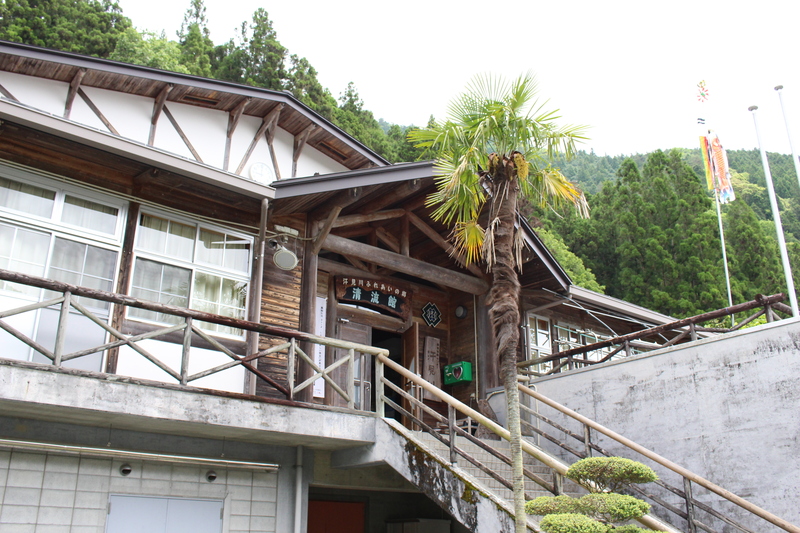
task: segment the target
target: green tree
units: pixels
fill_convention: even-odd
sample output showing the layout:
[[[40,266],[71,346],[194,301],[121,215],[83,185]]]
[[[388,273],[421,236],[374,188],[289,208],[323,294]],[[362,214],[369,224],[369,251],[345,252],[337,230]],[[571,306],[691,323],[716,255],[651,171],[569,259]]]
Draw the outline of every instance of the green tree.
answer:
[[[133,28],[128,28],[119,38],[114,51],[108,59],[176,72],[188,74],[190,70],[182,64],[181,49],[177,42],[168,40],[164,34],[157,35],[151,32],[140,32]]]
[[[534,78],[529,74],[509,83],[490,76],[477,76],[463,93],[450,104],[447,120],[428,128],[411,132],[410,139],[435,154],[438,191],[429,196],[429,202],[438,206],[431,216],[453,227],[454,244],[469,263],[482,260],[491,274],[492,280],[487,302],[496,342],[496,356],[500,358],[502,378],[507,400],[508,428],[510,432],[516,528],[517,533],[527,532],[525,509],[516,361],[519,342],[519,304],[520,286],[517,269],[521,267],[521,239],[517,239],[518,199],[523,198],[537,205],[574,206],[585,211],[585,200],[578,190],[550,165],[550,159],[558,153],[574,154],[576,141],[581,138],[582,129],[577,127],[558,127],[554,112],[544,111],[536,101],[537,88]],[[488,221],[484,227],[479,220],[485,215]]]
[[[214,44],[210,37],[210,33],[207,27],[206,9],[203,0],[191,0],[190,6],[185,13],[181,29],[178,34],[180,45],[182,62],[190,74],[206,77],[210,77],[212,73],[211,66],[211,58],[214,48]]]
[[[632,484],[641,484],[655,481],[659,478],[651,468],[639,462],[619,457],[589,457],[576,462],[565,472],[567,477],[588,489],[590,493],[579,498],[574,498],[564,495],[552,497],[540,497],[526,503],[525,508],[528,513],[545,517],[540,521],[540,526],[545,533],[635,533],[653,531],[642,529],[632,525],[616,526],[613,524],[641,518],[650,511],[650,505],[634,497],[616,493]]]
[[[131,26],[130,20],[123,16],[118,3],[108,0],[6,0],[0,4],[0,39],[72,52],[107,58],[114,50],[118,37]]]

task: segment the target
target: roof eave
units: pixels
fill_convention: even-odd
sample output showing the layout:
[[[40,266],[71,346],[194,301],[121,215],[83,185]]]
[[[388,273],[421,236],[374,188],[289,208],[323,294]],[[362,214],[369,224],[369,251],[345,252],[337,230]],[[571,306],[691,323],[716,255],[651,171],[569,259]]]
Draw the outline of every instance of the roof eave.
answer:
[[[56,57],[61,64],[122,75],[141,77],[173,84],[179,83],[209,90],[224,90],[230,93],[248,97],[260,98],[291,105],[294,109],[314,123],[322,126],[332,135],[366,157],[372,163],[379,166],[390,165],[389,161],[367,147],[326,119],[309,108],[290,93],[240,85],[235,83],[166,71],[149,67],[130,64],[57,50],[0,40],[0,52],[43,61],[53,61]]]
[[[271,187],[213,167],[189,160],[162,150],[86,126],[0,98],[0,120],[7,121],[98,149],[190,178],[251,197],[273,199],[276,191]]]

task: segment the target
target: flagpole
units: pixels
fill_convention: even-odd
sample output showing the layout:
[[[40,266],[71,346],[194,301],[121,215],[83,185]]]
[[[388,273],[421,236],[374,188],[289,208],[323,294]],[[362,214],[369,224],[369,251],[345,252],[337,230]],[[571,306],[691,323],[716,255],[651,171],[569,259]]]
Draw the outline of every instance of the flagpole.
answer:
[[[756,111],[758,106],[752,106],[747,109],[751,111],[754,119],[755,129],[765,175],[768,193],[775,223],[778,242],[786,281],[787,291],[789,295],[793,316],[797,317],[799,316],[797,296],[795,291],[790,264],[779,211],[773,183],[766,152],[762,146]]]
[[[721,213],[719,196],[719,192],[715,188],[715,199],[721,243],[724,271],[726,283],[729,307],[733,307],[731,286],[729,274],[725,242]],[[730,316],[731,320],[731,327],[735,327],[735,315],[731,314]]]
[[[792,141],[791,132],[782,97],[782,92],[783,86],[779,85],[774,88],[778,95],[783,115],[789,141],[790,149],[793,156],[793,160],[796,172],[796,176],[800,184],[800,161],[794,148]]]

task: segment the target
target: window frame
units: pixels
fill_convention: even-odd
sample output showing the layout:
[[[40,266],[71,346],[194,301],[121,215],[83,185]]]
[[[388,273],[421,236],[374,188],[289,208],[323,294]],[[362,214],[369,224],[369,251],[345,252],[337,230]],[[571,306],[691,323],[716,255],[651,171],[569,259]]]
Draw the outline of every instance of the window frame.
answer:
[[[136,222],[131,264],[130,280],[127,293],[135,297],[133,284],[135,277],[137,260],[141,259],[190,271],[187,309],[199,310],[194,305],[197,299],[194,294],[198,273],[206,274],[233,281],[245,283],[244,298],[242,309],[243,317],[246,321],[251,298],[250,290],[252,286],[252,273],[256,236],[242,231],[192,218],[143,206],[138,215]],[[194,237],[191,260],[167,255],[166,251],[162,253],[140,248],[141,224],[144,215],[194,227]],[[238,270],[200,261],[198,247],[201,242],[200,236],[202,229],[248,241],[247,270]],[[245,335],[243,331],[237,334],[203,327],[204,322],[198,325],[210,335],[242,341]],[[127,312],[127,320],[163,326],[164,322],[144,317],[132,316]],[[216,305],[224,305],[222,301],[217,300]]]

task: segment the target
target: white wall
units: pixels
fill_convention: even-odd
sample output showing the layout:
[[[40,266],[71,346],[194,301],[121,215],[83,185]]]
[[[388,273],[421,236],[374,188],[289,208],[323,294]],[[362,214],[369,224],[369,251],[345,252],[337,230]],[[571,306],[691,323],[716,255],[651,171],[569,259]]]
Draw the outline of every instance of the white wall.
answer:
[[[673,461],[790,522],[800,524],[797,482],[800,471],[800,457],[797,453],[800,431],[800,320],[791,319],[691,344],[687,347],[674,347],[620,361],[538,380],[535,386],[539,392]],[[778,531],[774,526],[735,511],[755,532]],[[720,508],[730,508],[720,497],[695,487],[695,497]],[[612,452],[640,460],[608,438],[597,438],[600,444]],[[563,418],[541,405],[541,413],[562,422]],[[582,436],[582,428],[571,420],[563,424]],[[680,477],[668,473],[665,477],[682,489]],[[580,449],[581,445],[572,439],[571,445]]]
[[[227,113],[169,101],[166,105],[205,164],[218,168],[223,168],[228,118]],[[123,136],[144,144],[148,143],[154,99],[84,86],[84,91],[116,130]],[[0,83],[24,104],[62,117],[70,84],[0,71]],[[261,119],[243,115],[232,138],[229,171],[235,172],[261,124]],[[297,177],[346,171],[346,167],[310,146],[306,146],[298,161]],[[154,143],[156,147],[194,161],[193,155],[163,112],[158,121]],[[274,141],[274,146],[282,178],[291,178],[294,135],[278,127]],[[79,96],[75,96],[70,119],[102,131],[110,131]],[[257,161],[273,166],[266,138],[262,135],[240,174],[250,178],[249,168]]]
[[[4,533],[59,532],[104,533],[110,494],[158,496],[162,497],[224,499],[223,533],[276,532],[278,474],[213,468],[218,477],[213,483],[204,479],[209,467],[173,464],[161,462],[118,460],[13,451],[0,451],[0,528]],[[129,463],[133,471],[127,476],[122,476],[118,468],[124,463]]]

